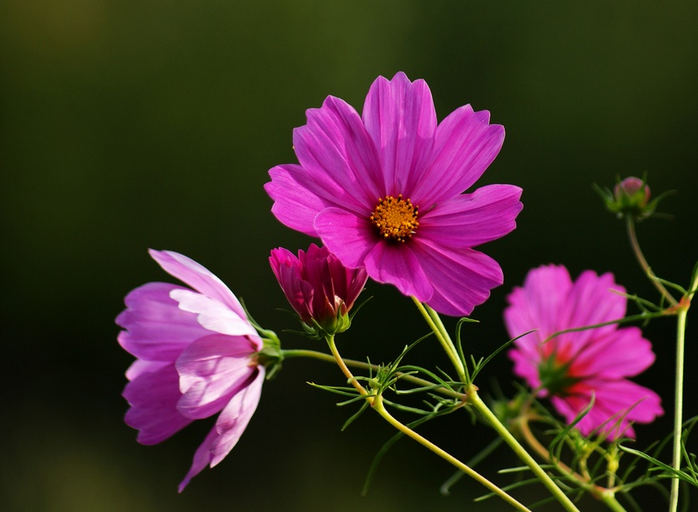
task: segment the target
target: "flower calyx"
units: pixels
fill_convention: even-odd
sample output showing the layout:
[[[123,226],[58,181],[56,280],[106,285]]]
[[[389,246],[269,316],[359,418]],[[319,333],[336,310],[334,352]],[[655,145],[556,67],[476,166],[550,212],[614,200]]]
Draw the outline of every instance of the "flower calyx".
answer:
[[[652,216],[655,212],[658,202],[664,197],[664,193],[651,201],[651,191],[644,177],[640,178],[631,176],[621,180],[619,178],[612,191],[605,188],[595,187],[605,204],[608,210],[615,214],[619,218],[629,217],[637,220],[641,220]]]

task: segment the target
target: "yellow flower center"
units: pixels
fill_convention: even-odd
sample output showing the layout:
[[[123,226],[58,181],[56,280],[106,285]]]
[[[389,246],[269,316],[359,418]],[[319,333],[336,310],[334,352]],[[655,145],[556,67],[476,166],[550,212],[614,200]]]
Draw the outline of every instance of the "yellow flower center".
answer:
[[[401,193],[396,197],[389,195],[379,199],[369,219],[372,225],[374,225],[380,235],[387,240],[403,243],[414,235],[419,225],[418,216],[418,207],[412,204],[410,198],[404,199]]]

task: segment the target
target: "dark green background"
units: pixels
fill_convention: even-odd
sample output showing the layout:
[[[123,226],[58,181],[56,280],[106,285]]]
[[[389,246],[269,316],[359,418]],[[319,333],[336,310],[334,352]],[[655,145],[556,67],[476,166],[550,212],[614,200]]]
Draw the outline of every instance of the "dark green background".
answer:
[[[120,395],[131,358],[117,346],[114,320],[126,291],[147,281],[168,279],[145,254],[148,247],[181,251],[210,268],[244,298],[259,321],[278,331],[295,326],[291,317],[274,309],[285,305],[266,260],[271,247],[305,248],[309,240],[281,226],[269,212],[271,202],[262,189],[270,166],[294,161],[290,130],[304,123],[304,111],[333,93],[359,108],[372,79],[401,70],[430,84],[440,118],[468,101],[507,128],[504,149],[480,183],[513,183],[524,187],[524,207],[515,233],[484,248],[505,268],[505,284],[473,315],[483,323],[466,331],[469,349],[484,355],[507,339],[500,318],[506,295],[533,265],[564,262],[574,275],[587,268],[612,272],[630,290],[655,298],[631,257],[621,224],[604,211],[590,184],[612,185],[616,175],[648,174],[653,191],[678,190],[660,208],[675,218],[643,222],[639,230],[648,258],[660,275],[686,283],[697,255],[695,202],[698,180],[698,5],[694,2],[415,1],[277,2],[126,0],[5,0],[0,8],[0,142],[2,249],[2,389],[0,509],[13,511],[358,510],[374,511],[470,510],[480,488],[461,483],[450,497],[440,497],[437,486],[452,473],[446,463],[404,440],[387,457],[368,497],[358,496],[371,457],[392,431],[370,413],[342,434],[338,429],[350,411],[334,407],[334,397],[308,387],[305,380],[340,384],[337,369],[323,363],[290,360],[279,378],[265,385],[262,402],[238,446],[220,466],[199,475],[181,496],[175,490],[209,424],[195,425],[158,447],[142,447],[121,420],[127,405]],[[386,360],[425,329],[408,302],[392,289],[370,285],[367,294],[376,296],[341,342],[346,356]],[[467,459],[492,437],[482,427],[472,428],[463,415],[453,415],[424,431],[459,456]],[[657,364],[639,380],[658,389],[671,412],[672,322],[663,320],[646,330],[657,351]],[[497,382],[510,390],[510,363],[502,356],[480,379],[486,395]],[[639,427],[639,448],[670,430],[666,416],[651,427]],[[696,415],[696,372],[688,370],[686,416]],[[503,449],[483,471],[499,482],[494,468],[516,464]],[[414,357],[447,366],[432,341]],[[689,315],[688,362],[695,362],[696,315]],[[311,347],[313,343],[285,334],[285,347]],[[475,510],[500,510],[494,499]],[[585,511],[599,508],[594,502],[585,502]]]

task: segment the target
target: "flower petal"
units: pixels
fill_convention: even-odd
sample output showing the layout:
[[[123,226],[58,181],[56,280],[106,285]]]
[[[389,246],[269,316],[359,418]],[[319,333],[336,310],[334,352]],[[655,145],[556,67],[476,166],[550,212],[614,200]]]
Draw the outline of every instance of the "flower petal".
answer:
[[[343,100],[329,95],[319,109],[310,109],[306,110],[307,124],[294,130],[293,139],[295,152],[301,165],[312,179],[325,190],[326,197],[331,198],[336,205],[354,211],[371,211],[382,191],[379,159],[373,144],[357,112]]]
[[[139,443],[147,445],[156,444],[166,439],[190,423],[191,420],[181,415],[178,411],[176,405],[180,397],[178,382],[179,378],[173,363],[150,372],[142,372],[127,384],[123,392],[123,396],[131,406],[125,416],[125,423],[139,431],[137,438]]]
[[[460,248],[473,247],[500,238],[516,228],[515,218],[523,207],[519,199],[522,191],[519,187],[508,185],[490,185],[476,189],[472,194],[459,195],[438,205],[420,218],[419,236],[428,238],[451,248]]]
[[[226,305],[241,317],[246,318],[244,311],[237,299],[227,286],[216,276],[203,266],[191,259],[181,254],[171,251],[159,251],[150,249],[149,254],[166,272],[182,281],[201,293]]]
[[[502,284],[503,276],[500,266],[495,260],[480,252],[470,249],[455,251],[446,247],[439,246],[427,239],[413,239],[413,247],[418,260],[434,290],[432,297],[427,302],[432,308],[441,313],[453,316],[466,316],[470,314],[476,305],[483,303],[489,297],[491,289]]]
[[[176,361],[176,368],[179,374],[179,389],[182,394],[177,405],[178,411],[184,416],[195,419],[207,417],[219,411],[240,388],[245,385],[251,374],[257,370],[250,357],[256,350],[255,345],[246,337],[236,336],[210,335],[194,341]]]
[[[531,329],[537,329],[538,333],[533,333],[516,341],[517,345],[523,344],[525,339],[527,344],[537,344],[551,334],[566,327],[560,322],[561,310],[569,292],[572,287],[572,282],[566,267],[559,265],[545,265],[529,271],[525,280],[523,287],[516,287],[508,297],[509,306],[504,313],[505,323],[510,336],[515,337]]]
[[[118,315],[115,322],[126,330],[119,332],[118,342],[127,351],[136,357],[151,360],[173,362],[187,345],[196,339],[209,333],[198,323],[194,314],[181,310],[176,301],[169,296],[174,290],[187,291],[186,289],[172,284],[155,282],[146,284],[131,291],[125,298],[127,309]]]
[[[594,271],[585,271],[577,278],[561,310],[559,317],[563,329],[593,325],[619,319],[625,316],[627,298],[623,294],[626,290],[621,286],[616,284],[612,274],[608,273],[598,276]],[[576,351],[582,351],[595,339],[614,332],[617,328],[617,324],[611,324],[603,327],[575,332],[568,336]]]
[[[312,236],[316,236],[313,224],[316,214],[333,203],[326,199],[323,192],[321,197],[312,191],[317,188],[307,179],[307,173],[301,166],[288,164],[274,167],[268,172],[272,180],[264,185],[265,190],[274,201],[271,211],[279,221],[290,228]]]
[[[514,364],[513,370],[514,374],[525,379],[528,383],[531,389],[538,389],[541,384],[538,367],[540,361],[540,357],[535,345],[517,345],[520,340],[516,340],[515,347],[508,352],[508,355]]]
[[[485,111],[474,112],[469,104],[455,110],[440,123],[436,129],[434,145],[432,152],[433,157],[420,181],[410,195],[412,201],[425,211],[435,204],[458,195],[476,182],[500,151],[504,138],[504,129],[502,125],[489,125],[489,112]]]
[[[256,331],[251,325],[245,316],[241,317],[237,313],[230,309],[220,302],[199,293],[184,289],[175,289],[170,292],[170,297],[179,304],[179,308],[183,311],[197,314],[197,320],[200,325],[205,328],[222,334],[231,335],[247,335],[256,337]]]
[[[130,381],[135,379],[142,374],[155,371],[170,365],[173,361],[152,361],[141,359],[136,359],[129,367],[125,373],[126,378]]]
[[[363,218],[339,208],[327,208],[318,214],[315,220],[315,228],[319,237],[330,252],[340,260],[345,267],[356,268],[364,266],[364,261],[367,255],[380,240],[370,229],[367,218]]]
[[[410,244],[395,244],[384,241],[379,241],[365,258],[365,268],[368,275],[373,279],[381,283],[387,283],[396,286],[400,292],[407,296],[415,297],[421,302],[427,302],[432,298],[434,291],[430,280],[423,269]]]
[[[557,410],[565,417],[569,424],[589,403],[593,392],[596,399],[591,411],[575,426],[584,436],[598,430],[609,433],[609,438],[614,439],[621,436],[634,437],[634,432],[629,423],[634,422],[649,423],[658,416],[663,414],[659,396],[651,390],[623,378],[622,380],[606,380],[586,381],[581,385],[576,386],[571,390],[574,394],[564,397],[554,397],[552,401]]]
[[[410,81],[404,73],[399,72],[389,81],[380,75],[371,86],[363,106],[363,120],[379,154],[382,177],[382,195],[388,194],[395,195],[411,191],[416,184],[431,156],[431,149],[437,124],[436,114],[430,90],[424,80]]]
[[[192,478],[204,469],[206,465],[215,466],[230,452],[237,442],[248,424],[257,407],[261,394],[261,390],[265,373],[263,368],[259,367],[256,375],[243,390],[236,394],[221,413],[214,427],[209,433],[194,455],[192,466],[179,486],[178,491],[182,492]]]
[[[641,330],[635,326],[616,330],[603,336],[595,337],[593,342],[588,345],[585,349],[579,352],[572,365],[571,372],[576,376],[592,376],[604,378],[618,378],[634,376],[646,369],[654,362],[655,358],[650,342],[642,337]]]

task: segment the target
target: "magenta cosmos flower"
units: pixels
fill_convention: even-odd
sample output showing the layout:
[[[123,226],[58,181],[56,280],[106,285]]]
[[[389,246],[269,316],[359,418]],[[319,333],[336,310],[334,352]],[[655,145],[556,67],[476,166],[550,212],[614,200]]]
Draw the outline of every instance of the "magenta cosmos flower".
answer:
[[[363,269],[348,269],[324,247],[311,244],[307,251],[299,250],[297,256],[284,248],[272,249],[269,261],[272,269],[288,301],[304,323],[310,327],[316,322],[323,330],[332,334],[346,330],[349,326],[348,313],[366,283],[367,275]]]
[[[403,294],[415,297],[440,312],[451,315],[466,315],[488,298],[490,290],[504,282],[501,268],[493,259],[471,248],[506,235],[515,228],[515,219],[522,207],[519,200],[522,189],[509,185],[489,185],[467,194],[460,194],[475,183],[499,152],[504,138],[504,127],[489,124],[489,111],[476,112],[468,105],[458,108],[438,124],[430,90],[423,80],[411,81],[400,71],[391,81],[379,76],[373,83],[366,98],[361,116],[343,100],[329,96],[320,108],[307,110],[307,124],[294,130],[293,143],[299,163],[276,166],[269,171],[271,181],[264,187],[274,201],[272,212],[286,226],[318,238],[348,268],[363,268],[377,282],[394,284]]]
[[[613,274],[607,273],[599,276],[592,271],[584,271],[574,283],[564,266],[547,265],[531,270],[528,274],[523,287],[516,287],[508,297],[509,305],[504,314],[505,321],[509,334],[514,337],[533,329],[537,331],[518,339],[509,354],[514,363],[514,372],[527,380],[532,389],[541,389],[540,396],[550,396],[553,405],[569,424],[588,406],[594,395],[594,405],[575,427],[585,436],[595,431],[606,433],[612,439],[622,436],[635,437],[631,422],[647,423],[663,413],[658,395],[651,390],[625,379],[643,371],[653,363],[654,357],[649,341],[643,338],[640,329],[636,327],[617,328],[617,324],[559,335],[544,343],[547,338],[558,331],[617,320],[626,314],[626,301],[624,288],[614,282]]]
[[[160,443],[194,420],[208,417],[220,412],[213,428],[195,453],[192,466],[179,486],[179,492],[207,465],[215,466],[227,455],[237,442],[257,407],[265,372],[263,367],[257,363],[256,356],[263,344],[238,301],[226,285],[204,267],[176,252],[149,250],[150,254],[165,271],[189,285],[192,289],[166,283],[152,282],[135,289],[125,297],[126,308],[115,320],[123,329],[117,338],[121,346],[137,358],[125,374],[129,381],[123,393],[130,406],[125,418],[126,423],[139,431],[137,441],[147,445]]]

